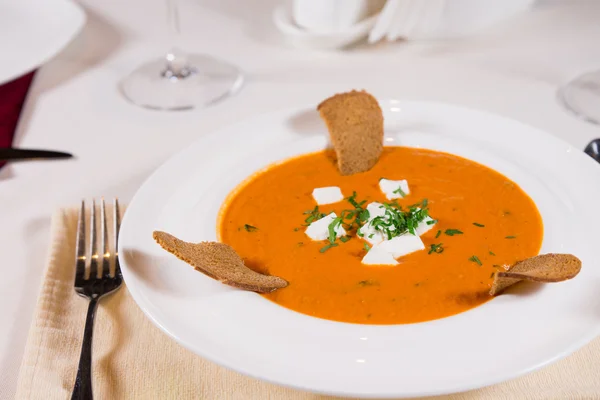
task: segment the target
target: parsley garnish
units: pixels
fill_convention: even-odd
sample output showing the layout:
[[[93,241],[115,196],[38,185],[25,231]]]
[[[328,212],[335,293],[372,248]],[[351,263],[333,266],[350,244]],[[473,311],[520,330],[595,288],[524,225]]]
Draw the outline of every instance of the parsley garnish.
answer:
[[[425,223],[428,225],[433,225],[437,223],[438,221],[439,220],[435,220],[431,219],[432,220],[429,220]]]
[[[442,253],[444,250],[443,246],[442,248],[443,243],[438,243],[440,244],[431,244],[428,253],[429,254],[435,253],[438,254]]]
[[[379,285],[380,284],[376,281],[369,279],[367,280],[363,280],[358,282],[358,285],[362,287],[375,285]]]
[[[459,234],[463,234],[463,232],[457,229],[447,229],[443,232],[447,235],[450,236],[458,235]]]
[[[353,207],[358,208],[362,208],[362,207],[366,202],[366,200],[359,202],[356,200],[357,193],[354,190],[352,195],[346,199]]]
[[[496,256],[494,255],[496,254],[491,251],[489,251],[489,254],[493,256]]]
[[[314,206],[316,207],[312,210],[306,211],[302,214],[307,214],[309,215],[305,220],[306,223],[309,224],[324,217],[326,215],[324,214],[319,212],[319,210],[318,206]]]
[[[403,197],[403,199],[407,195],[402,189],[400,185],[396,190],[393,191],[394,194],[401,194],[399,195]]]
[[[517,237],[515,236],[507,236],[504,238],[509,239],[514,239]]]
[[[257,230],[258,230],[258,228],[254,226],[247,224],[246,225],[245,223],[244,228],[247,232],[253,232]]]
[[[340,241],[343,243],[348,242],[346,241],[350,240],[350,237],[348,236],[342,236],[341,238],[340,236]]]
[[[330,248],[338,246],[338,244],[336,243],[328,243],[328,244],[320,249],[320,253],[323,253],[330,249]]]
[[[435,238],[438,238],[442,233],[442,231],[440,230],[438,230],[437,235],[436,233]]]
[[[485,227],[485,225],[475,222],[473,222],[473,226],[474,225],[478,227]]]
[[[478,257],[474,255],[469,258],[469,262],[470,261],[477,263],[480,267],[482,264],[482,263]]]
[[[370,250],[370,246],[366,243],[365,244],[364,242],[363,247],[367,252]]]
[[[352,229],[355,224],[356,224],[358,228],[368,220],[370,215],[369,211],[362,207],[366,202],[366,200],[360,201],[360,202],[356,200],[357,194],[354,190],[353,195],[345,199],[354,207],[354,210],[344,210],[341,214],[344,219],[352,220],[354,217],[354,221],[347,223],[348,229]]]
[[[342,217],[337,217],[333,219],[333,221],[329,224],[328,229],[328,235],[329,233],[328,240],[332,245],[335,241],[337,237],[336,229],[340,226],[341,226],[342,221]]]

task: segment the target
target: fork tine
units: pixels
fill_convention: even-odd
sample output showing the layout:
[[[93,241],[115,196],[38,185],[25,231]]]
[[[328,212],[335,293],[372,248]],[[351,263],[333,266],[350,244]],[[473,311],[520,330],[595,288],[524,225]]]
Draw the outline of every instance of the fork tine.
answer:
[[[113,214],[114,232],[114,243],[115,265],[115,277],[121,278],[122,276],[120,268],[119,258],[118,251],[118,240],[120,225],[120,213],[118,200],[116,197],[114,200],[114,210]]]
[[[78,226],[76,244],[76,263],[75,286],[81,286],[85,275],[86,259],[85,236],[85,202],[82,200],[78,218]]]
[[[92,200],[91,216],[90,227],[91,256],[90,265],[90,272],[89,279],[93,279],[97,278],[98,270],[98,257],[96,239],[96,228],[95,205],[95,200]]]
[[[103,253],[102,256],[102,277],[106,278],[110,276],[110,256],[108,242],[108,237],[106,217],[105,202],[104,197],[101,200],[101,225],[102,245],[101,245]]]

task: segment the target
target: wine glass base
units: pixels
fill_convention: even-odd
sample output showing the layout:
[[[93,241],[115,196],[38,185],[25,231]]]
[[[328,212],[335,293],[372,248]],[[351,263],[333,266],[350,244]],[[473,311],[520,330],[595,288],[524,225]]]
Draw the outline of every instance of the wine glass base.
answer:
[[[125,97],[131,102],[142,107],[158,110],[186,110],[207,107],[237,92],[243,86],[243,75],[235,66],[207,55],[199,54],[191,54],[187,56],[189,74],[183,77],[171,76],[167,73],[167,64],[164,58],[155,60],[142,65],[135,70],[120,83],[120,89]]]
[[[566,108],[577,116],[591,123],[600,124],[600,70],[589,72],[582,75],[569,82],[564,86],[559,89],[558,94],[559,99]]]

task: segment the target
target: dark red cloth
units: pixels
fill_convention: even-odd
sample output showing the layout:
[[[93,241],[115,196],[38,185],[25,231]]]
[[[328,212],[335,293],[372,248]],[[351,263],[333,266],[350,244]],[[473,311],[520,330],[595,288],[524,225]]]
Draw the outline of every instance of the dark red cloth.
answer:
[[[11,146],[15,131],[24,102],[35,72],[32,72],[0,86],[0,148],[12,147]],[[0,168],[5,164],[0,162]]]
[[[34,72],[33,72],[16,79],[0,86],[0,148],[10,147],[25,98],[33,78]]]

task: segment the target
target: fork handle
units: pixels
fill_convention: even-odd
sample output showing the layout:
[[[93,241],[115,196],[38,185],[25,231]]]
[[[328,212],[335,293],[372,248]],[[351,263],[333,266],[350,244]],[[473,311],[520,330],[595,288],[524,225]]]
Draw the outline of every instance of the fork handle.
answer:
[[[91,373],[92,361],[92,343],[94,322],[95,318],[98,300],[98,297],[90,299],[89,303],[84,332],[84,336],[82,345],[78,370],[71,398],[71,400],[92,400],[93,398]]]

